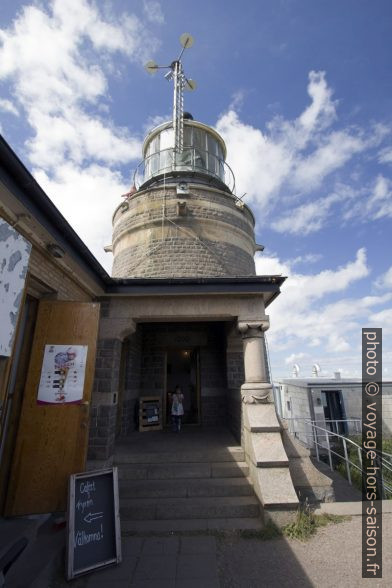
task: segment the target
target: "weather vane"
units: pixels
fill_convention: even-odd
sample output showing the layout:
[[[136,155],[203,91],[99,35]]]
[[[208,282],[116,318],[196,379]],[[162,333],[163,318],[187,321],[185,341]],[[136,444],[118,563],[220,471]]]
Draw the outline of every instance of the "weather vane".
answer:
[[[167,66],[161,66],[152,61],[146,63],[145,68],[150,74],[154,74],[159,69],[168,69],[169,71],[165,74],[165,78],[169,81],[173,80],[174,84],[173,111],[174,147],[175,152],[180,153],[183,151],[183,90],[193,90],[197,87],[195,81],[186,77],[184,71],[181,59],[185,49],[192,47],[194,40],[192,36],[188,33],[183,33],[180,38],[182,49],[177,59]]]

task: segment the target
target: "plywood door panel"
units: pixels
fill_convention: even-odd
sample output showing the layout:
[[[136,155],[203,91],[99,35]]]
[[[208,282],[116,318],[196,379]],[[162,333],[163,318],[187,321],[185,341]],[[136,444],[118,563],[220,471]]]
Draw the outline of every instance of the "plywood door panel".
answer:
[[[88,439],[89,407],[94,374],[96,347],[99,317],[99,304],[90,303],[43,301],[39,305],[37,320],[25,388],[22,408],[6,504],[6,515],[10,516],[31,513],[39,513],[65,510],[68,476],[83,471],[85,467]],[[45,344],[62,345],[88,345],[83,400],[82,404],[41,405],[36,404]]]

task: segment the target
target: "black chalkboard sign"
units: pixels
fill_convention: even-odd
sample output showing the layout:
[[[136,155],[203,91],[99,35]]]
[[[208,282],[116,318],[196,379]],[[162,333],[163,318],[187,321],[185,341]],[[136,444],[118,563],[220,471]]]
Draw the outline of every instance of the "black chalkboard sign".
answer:
[[[121,562],[121,541],[119,511],[117,468],[114,468],[71,475],[69,483],[67,550],[67,580],[101,567]]]

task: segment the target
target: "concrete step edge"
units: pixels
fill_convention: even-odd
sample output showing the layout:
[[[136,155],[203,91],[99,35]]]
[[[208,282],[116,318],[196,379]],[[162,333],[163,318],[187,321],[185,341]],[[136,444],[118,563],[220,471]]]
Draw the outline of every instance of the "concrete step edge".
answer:
[[[118,468],[120,480],[131,479],[135,479],[144,480],[149,479],[153,480],[164,479],[195,479],[222,478],[226,477],[231,478],[248,476],[249,472],[249,465],[245,462],[223,463],[205,463],[183,464],[174,463],[172,464],[127,464]]]
[[[185,467],[189,465],[189,467],[204,467],[208,465],[215,467],[229,468],[232,467],[243,467],[247,465],[246,459],[239,461],[226,461],[196,462],[177,462],[175,461],[167,463],[160,461],[156,463],[148,463],[144,462],[136,463],[125,463],[117,464],[118,470],[125,469],[137,469],[142,467],[147,468],[154,467],[160,467],[164,468],[169,467]]]
[[[140,480],[136,479],[128,480],[124,479],[119,481],[119,488],[157,487],[161,486],[166,487],[176,486],[180,485],[192,487],[198,487],[202,484],[209,486],[252,486],[252,483],[249,477],[241,476],[243,477],[235,477],[229,478],[227,477],[201,478],[151,479],[144,479]]]
[[[238,518],[202,519],[187,519],[165,520],[133,521],[127,520],[122,522],[121,528],[123,535],[139,533],[145,533],[149,534],[154,533],[158,534],[160,533],[192,531],[207,531],[254,530],[261,530],[264,526],[260,517],[239,517]]]
[[[260,503],[254,494],[249,496],[227,497],[202,497],[168,498],[160,498],[159,501],[160,506],[165,504],[169,506],[191,505],[200,506],[217,504],[218,505],[226,504],[230,505],[245,504],[253,504],[257,505]],[[120,509],[122,506],[147,505],[156,505],[157,503],[156,498],[129,498],[121,499],[120,497]]]
[[[245,457],[244,449],[236,452],[227,453],[226,451],[194,452],[188,452],[164,453],[143,453],[125,454],[117,453],[114,457],[114,461],[117,465],[126,464],[142,464],[177,463],[205,463],[220,462],[235,463],[240,461],[244,461]]]
[[[159,504],[153,505],[139,505],[120,508],[121,516],[121,520],[162,520],[195,519],[236,518],[241,518],[246,517],[251,518],[260,516],[260,510],[259,506],[252,503],[239,504],[235,505],[226,504],[206,505],[196,505],[189,502],[189,504],[180,506],[176,505],[164,505]]]

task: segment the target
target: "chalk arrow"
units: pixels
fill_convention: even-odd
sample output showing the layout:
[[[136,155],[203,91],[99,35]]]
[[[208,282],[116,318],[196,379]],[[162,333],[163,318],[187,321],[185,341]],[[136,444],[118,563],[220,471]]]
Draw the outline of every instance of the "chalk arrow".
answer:
[[[103,518],[103,512],[100,512],[96,513],[89,513],[84,517],[84,521],[88,523],[90,523],[95,520],[101,518]]]

